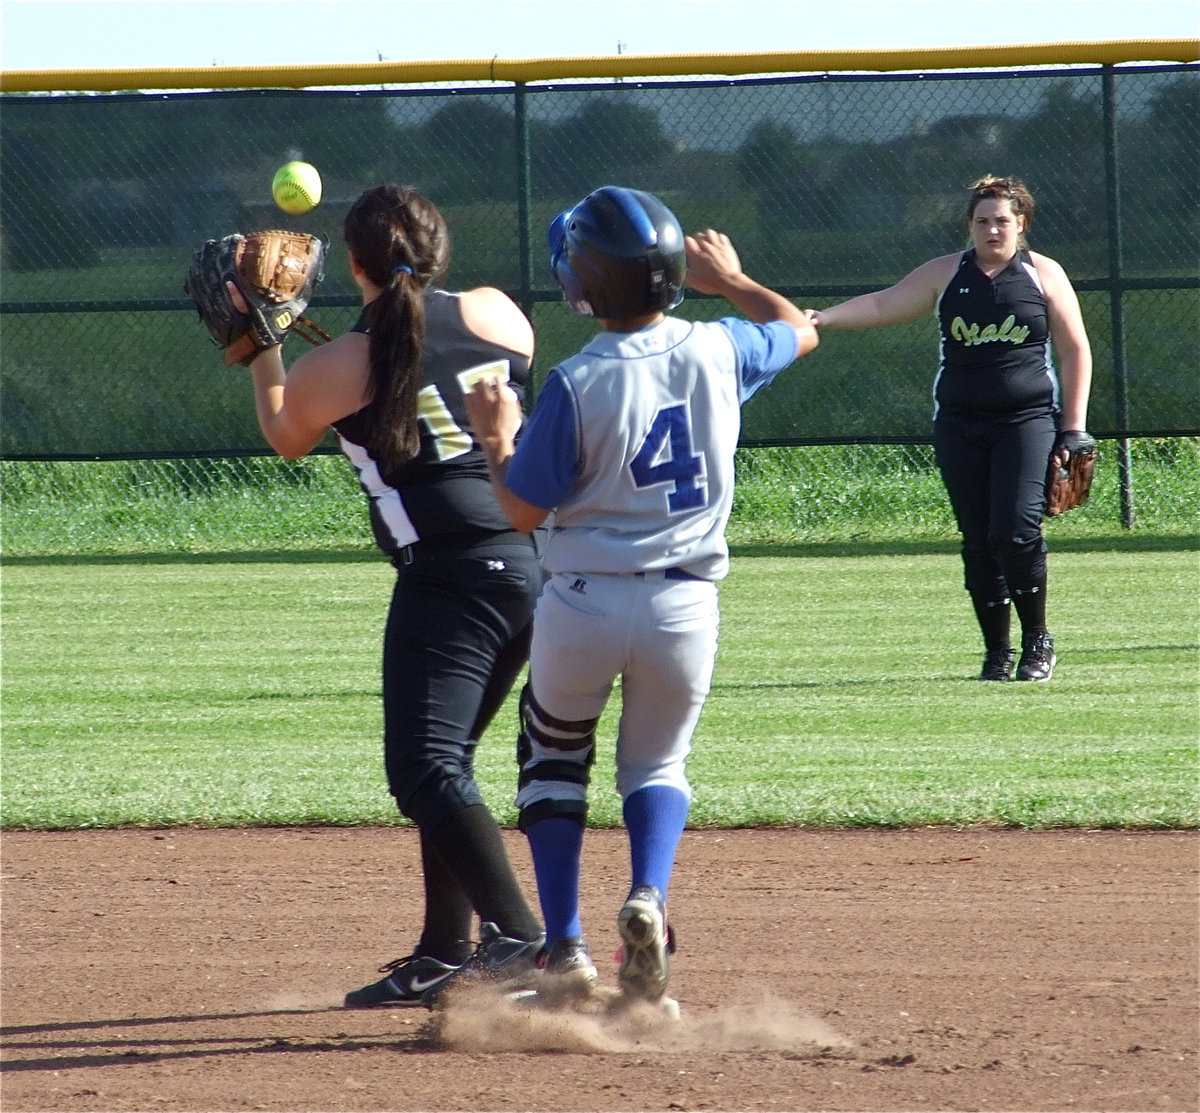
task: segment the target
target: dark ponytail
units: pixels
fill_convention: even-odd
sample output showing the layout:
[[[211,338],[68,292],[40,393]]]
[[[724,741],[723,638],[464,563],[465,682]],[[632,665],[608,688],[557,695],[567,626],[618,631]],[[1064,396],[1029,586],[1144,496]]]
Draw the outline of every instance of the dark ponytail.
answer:
[[[343,237],[355,261],[369,280],[383,290],[369,308],[369,401],[365,409],[367,450],[380,463],[402,464],[416,457],[420,447],[418,400],[421,382],[420,368],[425,338],[424,290],[443,279],[449,266],[449,237],[444,219],[430,200],[411,188],[385,185],[364,192],[352,205],[343,224]]]

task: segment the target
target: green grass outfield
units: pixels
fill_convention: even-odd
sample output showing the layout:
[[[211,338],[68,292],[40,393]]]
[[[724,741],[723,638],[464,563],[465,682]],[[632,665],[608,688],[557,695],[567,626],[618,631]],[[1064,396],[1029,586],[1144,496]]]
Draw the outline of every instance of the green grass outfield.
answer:
[[[1194,827],[1200,824],[1200,561],[1194,536],[1063,540],[1052,552],[1050,613],[1061,662],[1050,684],[982,684],[974,680],[981,654],[954,541],[738,548],[722,593],[721,645],[714,686],[694,740],[694,826],[807,825],[826,827],[995,824],[1025,827]],[[7,828],[72,828],[105,826],[363,824],[399,822],[383,780],[377,669],[391,568],[370,551],[274,554],[7,558],[3,574],[2,825]],[[513,823],[515,701],[510,701],[481,746],[479,769],[486,796],[505,824]],[[601,726],[592,794],[595,825],[620,821],[611,775],[616,700]]]

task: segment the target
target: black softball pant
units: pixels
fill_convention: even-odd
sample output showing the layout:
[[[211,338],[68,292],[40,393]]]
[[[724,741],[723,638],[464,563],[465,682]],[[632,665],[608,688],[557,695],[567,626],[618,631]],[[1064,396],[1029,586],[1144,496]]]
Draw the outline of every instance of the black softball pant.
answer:
[[[399,565],[385,629],[383,658],[384,757],[389,789],[402,813],[424,829],[433,829],[447,816],[463,808],[484,803],[473,774],[474,748],[510,691],[528,658],[533,611],[543,581],[538,556],[532,545],[509,537],[464,548],[417,555],[412,564]]]
[[[1027,590],[1046,578],[1046,547],[1042,531],[1047,467],[1057,431],[1054,414],[1044,411],[1010,416],[970,416],[940,413],[934,423],[935,455],[961,535],[966,590],[978,602],[996,604],[1009,600],[1011,592]]]

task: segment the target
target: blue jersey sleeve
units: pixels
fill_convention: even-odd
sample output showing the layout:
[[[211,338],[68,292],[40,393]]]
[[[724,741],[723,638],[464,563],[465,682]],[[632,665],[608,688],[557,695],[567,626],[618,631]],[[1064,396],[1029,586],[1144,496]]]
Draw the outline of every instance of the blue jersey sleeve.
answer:
[[[539,393],[533,410],[523,428],[514,454],[509,463],[506,479],[508,488],[516,495],[532,505],[549,510],[557,506],[573,488],[578,471],[579,443],[576,412],[564,379],[553,369]]]
[[[771,383],[781,371],[797,359],[799,352],[796,331],[791,325],[778,321],[760,325],[740,318],[723,318],[718,323],[727,331],[737,353],[742,373],[741,400],[744,404],[755,392]]]

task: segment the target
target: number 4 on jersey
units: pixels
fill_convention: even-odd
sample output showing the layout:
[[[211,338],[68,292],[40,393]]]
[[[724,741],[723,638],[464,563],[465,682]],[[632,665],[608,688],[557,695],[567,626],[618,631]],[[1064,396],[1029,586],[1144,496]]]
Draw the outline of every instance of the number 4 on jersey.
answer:
[[[639,488],[671,483],[674,487],[668,494],[668,506],[672,513],[703,507],[707,501],[707,487],[703,480],[705,473],[703,456],[694,452],[688,411],[685,404],[679,403],[659,410],[630,467],[635,484]]]

